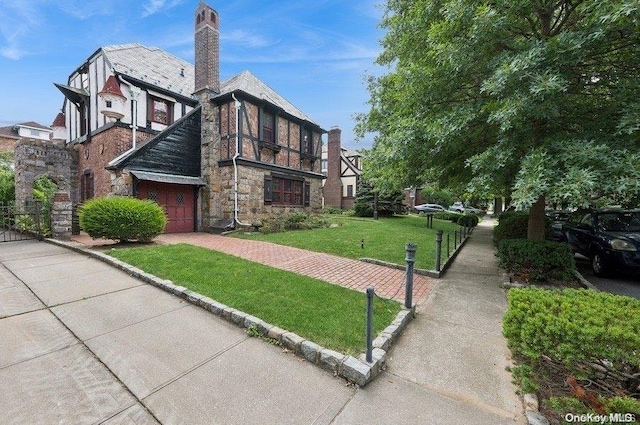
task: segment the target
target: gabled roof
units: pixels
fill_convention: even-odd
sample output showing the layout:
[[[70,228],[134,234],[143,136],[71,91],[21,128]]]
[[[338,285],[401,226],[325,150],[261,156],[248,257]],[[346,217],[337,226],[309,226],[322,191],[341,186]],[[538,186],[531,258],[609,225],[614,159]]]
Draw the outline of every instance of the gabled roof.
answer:
[[[167,52],[155,47],[147,47],[137,43],[104,46],[101,49],[111,69],[117,74],[125,75],[146,83],[189,98],[193,98],[194,86],[194,65]]]
[[[177,176],[199,177],[201,173],[200,165],[201,161],[201,107],[198,106],[142,146],[111,161],[107,169],[119,169],[128,168],[133,170]]]
[[[52,132],[52,128],[45,126],[33,121],[25,122],[9,126],[0,127],[0,137],[18,139],[20,138],[18,131],[18,127],[22,127],[44,131]]]
[[[297,118],[311,123],[317,125],[310,117],[281,96],[274,90],[260,80],[248,71],[244,71],[236,75],[221,83],[221,92],[212,96],[212,100],[225,96],[237,91],[241,91],[254,97],[268,102],[281,109],[288,114]]]

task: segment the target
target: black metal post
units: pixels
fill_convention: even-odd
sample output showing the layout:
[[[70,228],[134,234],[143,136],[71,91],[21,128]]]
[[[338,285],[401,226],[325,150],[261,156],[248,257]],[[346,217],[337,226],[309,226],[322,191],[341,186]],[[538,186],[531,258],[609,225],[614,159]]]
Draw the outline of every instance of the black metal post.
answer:
[[[441,269],[441,250],[443,231],[441,230],[437,230],[436,233],[436,271],[440,271]]]
[[[454,250],[457,249],[458,241],[458,234],[457,230],[454,230]]]
[[[372,361],[372,356],[373,320],[373,306],[374,288],[370,286],[366,288],[367,300],[367,313],[366,336],[366,361],[371,364]]]
[[[407,262],[406,271],[405,298],[405,307],[411,310],[412,306],[413,277],[413,271],[415,260],[415,255],[417,248],[417,244],[408,243],[405,245],[406,253],[406,264]]]
[[[450,234],[448,233],[446,234],[447,250],[447,258],[449,258],[450,254]]]

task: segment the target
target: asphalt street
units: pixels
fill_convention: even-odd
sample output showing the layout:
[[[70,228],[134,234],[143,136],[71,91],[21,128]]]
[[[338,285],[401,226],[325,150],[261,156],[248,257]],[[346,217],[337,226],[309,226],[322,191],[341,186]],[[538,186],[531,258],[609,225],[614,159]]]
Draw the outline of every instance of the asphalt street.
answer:
[[[575,259],[577,268],[584,278],[594,285],[597,288],[602,291],[620,295],[623,295],[640,299],[640,276],[624,275],[608,278],[601,278],[594,275],[588,259],[576,253]]]

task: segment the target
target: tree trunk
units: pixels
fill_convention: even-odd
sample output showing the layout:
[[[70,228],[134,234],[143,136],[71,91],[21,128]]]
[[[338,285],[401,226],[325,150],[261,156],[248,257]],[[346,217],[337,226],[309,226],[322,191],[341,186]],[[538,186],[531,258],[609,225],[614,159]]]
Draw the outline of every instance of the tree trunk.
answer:
[[[530,210],[528,224],[528,229],[527,238],[530,240],[545,240],[545,217],[544,213],[545,205],[545,197],[540,197],[532,206]]]

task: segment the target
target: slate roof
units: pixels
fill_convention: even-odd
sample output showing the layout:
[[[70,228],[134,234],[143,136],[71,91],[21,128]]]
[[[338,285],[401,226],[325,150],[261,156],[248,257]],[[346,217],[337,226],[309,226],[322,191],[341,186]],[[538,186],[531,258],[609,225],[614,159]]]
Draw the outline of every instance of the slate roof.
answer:
[[[260,80],[248,71],[244,71],[236,75],[221,83],[221,93],[212,96],[212,100],[222,97],[236,91],[241,91],[259,99],[264,100],[280,108],[290,115],[317,125],[310,117],[281,96],[274,90]]]
[[[146,143],[135,150],[112,160],[107,168],[116,169],[128,168],[134,170],[170,175],[199,177],[201,172],[200,166],[201,160],[201,107],[198,106]]]
[[[147,47],[137,43],[103,46],[102,50],[109,65],[116,73],[122,74],[188,98],[193,98],[194,86],[194,65],[167,52],[155,47]]]

